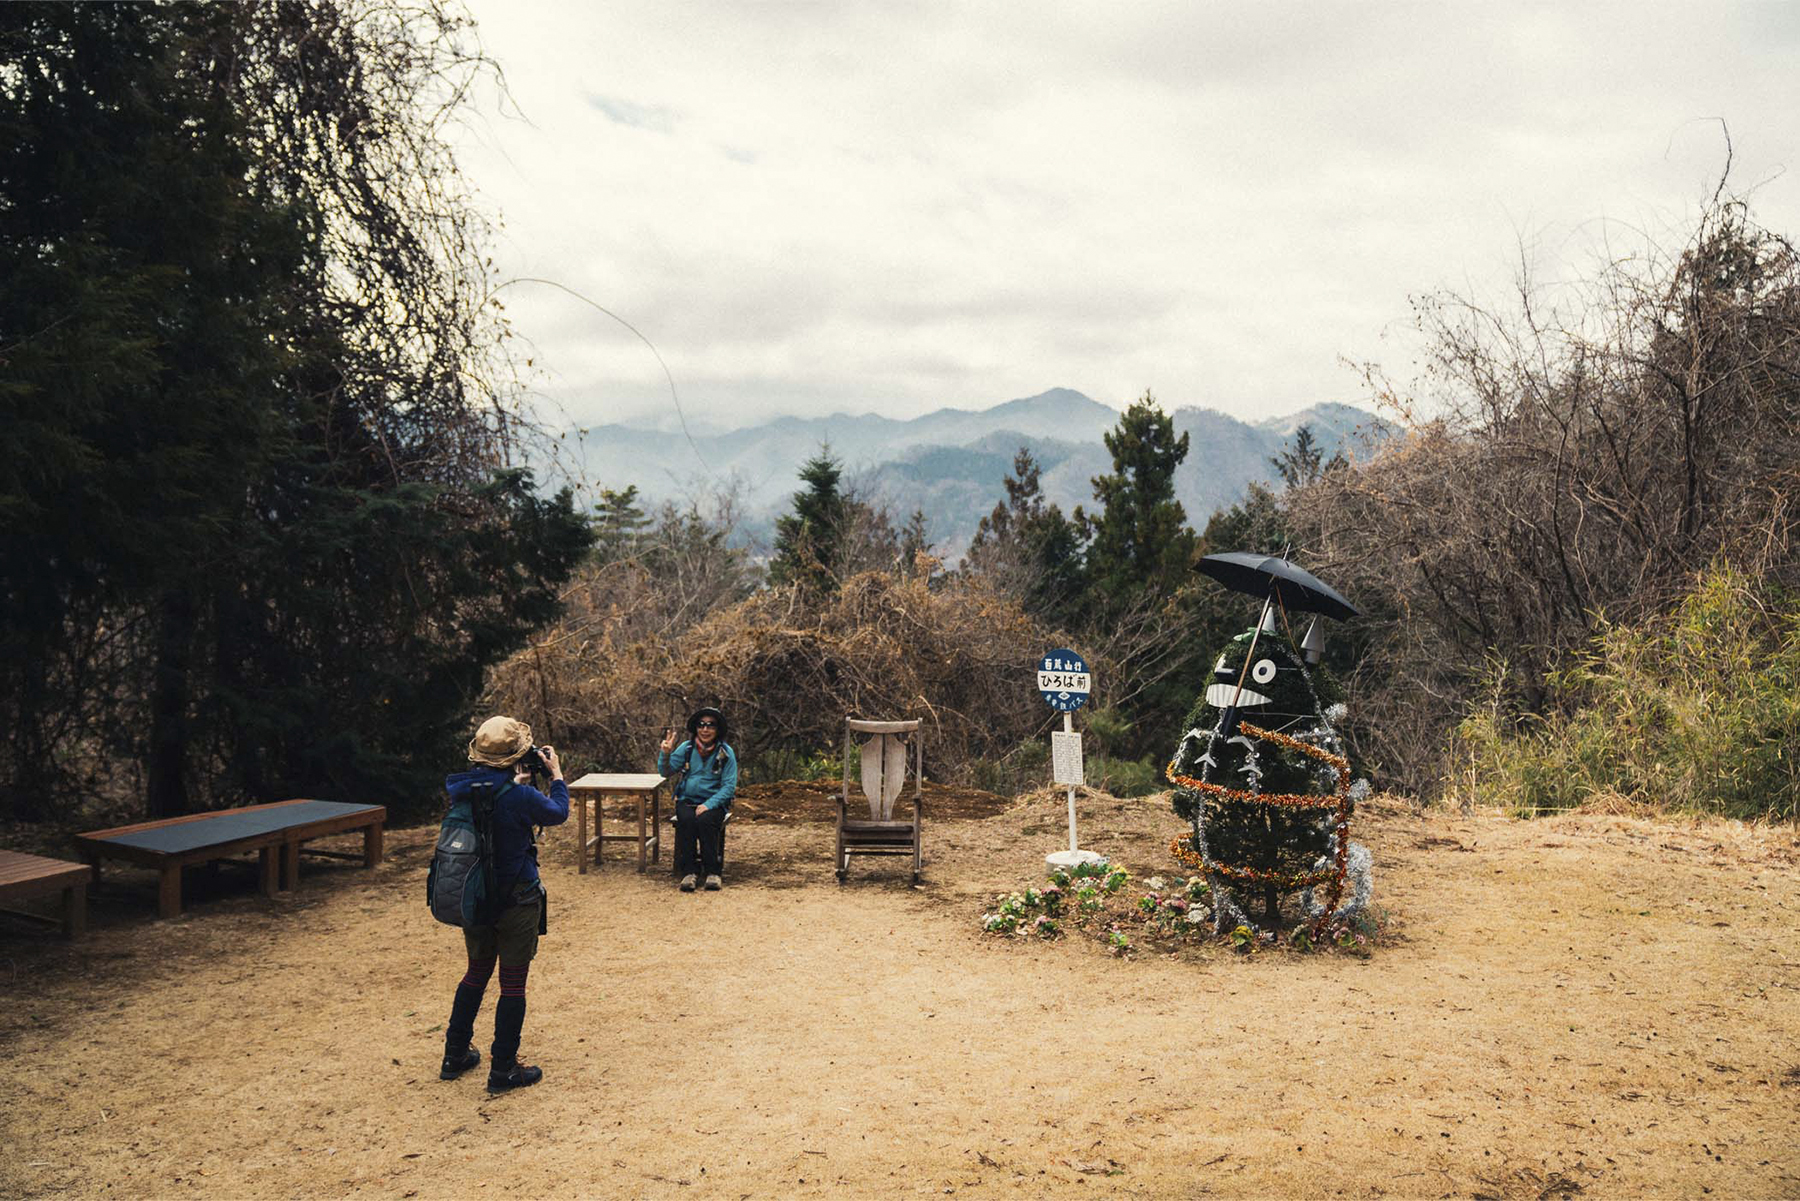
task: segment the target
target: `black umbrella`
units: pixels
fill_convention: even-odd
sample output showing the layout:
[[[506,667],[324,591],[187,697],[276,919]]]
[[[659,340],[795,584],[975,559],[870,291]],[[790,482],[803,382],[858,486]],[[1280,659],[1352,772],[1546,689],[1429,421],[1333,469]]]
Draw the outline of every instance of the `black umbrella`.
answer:
[[[1341,620],[1357,615],[1358,611],[1337,592],[1309,573],[1280,557],[1240,552],[1227,552],[1204,556],[1196,565],[1197,569],[1231,588],[1263,599],[1265,616],[1269,607],[1277,601],[1287,610],[1315,612]],[[1238,680],[1236,694],[1222,713],[1220,728],[1222,735],[1228,737],[1235,733],[1239,722],[1238,701],[1243,689],[1243,680],[1264,625],[1259,619]]]
[[[1358,615],[1359,611],[1336,591],[1309,573],[1284,559],[1275,556],[1240,552],[1229,552],[1203,556],[1196,565],[1198,570],[1232,589],[1265,599],[1277,598],[1286,610],[1316,612],[1342,621]]]

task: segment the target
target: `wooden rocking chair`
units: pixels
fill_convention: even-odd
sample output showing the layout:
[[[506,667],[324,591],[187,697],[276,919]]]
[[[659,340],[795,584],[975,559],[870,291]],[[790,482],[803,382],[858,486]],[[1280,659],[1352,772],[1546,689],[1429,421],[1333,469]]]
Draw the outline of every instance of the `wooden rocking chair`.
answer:
[[[838,794],[836,876],[840,885],[847,880],[849,859],[854,854],[912,855],[912,883],[919,884],[922,871],[921,834],[922,812],[922,738],[920,721],[867,721],[847,717],[842,792]],[[860,749],[861,787],[869,806],[869,819],[849,816],[850,769],[854,740],[858,734],[870,736]],[[911,820],[896,820],[892,814],[907,781],[909,756],[913,786],[913,814]]]

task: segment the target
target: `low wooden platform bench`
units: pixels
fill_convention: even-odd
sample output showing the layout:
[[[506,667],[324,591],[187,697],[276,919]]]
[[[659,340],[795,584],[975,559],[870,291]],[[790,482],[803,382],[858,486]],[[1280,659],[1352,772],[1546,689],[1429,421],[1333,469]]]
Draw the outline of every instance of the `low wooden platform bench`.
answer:
[[[303,843],[312,839],[359,829],[364,831],[363,863],[371,867],[381,861],[385,806],[298,799],[153,821],[77,835],[76,843],[98,884],[102,858],[120,859],[161,870],[158,917],[175,917],[181,912],[181,868],[254,850],[259,853],[263,895],[297,887],[299,851]]]
[[[86,865],[19,852],[0,850],[0,901],[11,902],[62,892],[63,899],[62,932],[69,937],[77,937],[84,933],[86,922],[86,887],[91,871]],[[10,913],[38,921],[52,921],[39,915],[8,909]]]

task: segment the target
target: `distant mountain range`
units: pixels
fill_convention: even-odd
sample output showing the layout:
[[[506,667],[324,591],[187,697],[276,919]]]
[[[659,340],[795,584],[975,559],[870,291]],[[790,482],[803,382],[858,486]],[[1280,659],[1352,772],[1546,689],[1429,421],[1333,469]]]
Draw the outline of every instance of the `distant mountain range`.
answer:
[[[616,490],[635,483],[649,505],[693,499],[728,481],[740,485],[744,535],[765,541],[776,517],[789,509],[801,466],[825,445],[845,466],[845,478],[867,502],[886,506],[898,526],[916,509],[925,513],[934,548],[953,563],[964,552],[981,518],[1004,497],[1003,482],[1021,445],[1029,447],[1040,465],[1044,495],[1068,513],[1077,505],[1093,506],[1092,478],[1112,470],[1102,437],[1119,423],[1121,412],[1071,389],[1059,388],[982,410],[942,409],[904,422],[873,414],[805,418],[785,417],[723,434],[687,436],[617,424],[590,428],[581,435],[585,478]],[[1177,495],[1194,527],[1202,528],[1210,514],[1241,499],[1251,481],[1267,483],[1275,476],[1268,460],[1286,447],[1297,429],[1306,424],[1327,456],[1358,436],[1379,439],[1387,428],[1372,414],[1350,406],[1326,402],[1283,417],[1249,424],[1208,408],[1184,407],[1170,413],[1177,432],[1190,434],[1190,452],[1176,474]]]

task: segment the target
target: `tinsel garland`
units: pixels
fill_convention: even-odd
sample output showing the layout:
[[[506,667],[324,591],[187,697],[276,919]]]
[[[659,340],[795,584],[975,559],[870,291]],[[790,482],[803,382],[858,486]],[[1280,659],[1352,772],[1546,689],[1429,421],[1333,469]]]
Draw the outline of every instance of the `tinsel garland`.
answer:
[[[1175,859],[1190,870],[1215,872],[1228,878],[1255,883],[1271,883],[1284,890],[1306,887],[1330,880],[1335,873],[1329,870],[1289,876],[1215,862],[1208,867],[1204,859],[1192,846],[1192,834],[1177,836],[1170,841],[1168,849]]]
[[[1172,840],[1170,848],[1178,862],[1232,879],[1252,883],[1273,884],[1284,890],[1331,882],[1330,896],[1310,933],[1316,941],[1334,913],[1341,898],[1347,867],[1348,845],[1348,822],[1354,807],[1349,795],[1351,774],[1347,759],[1283,733],[1266,730],[1247,722],[1240,722],[1239,729],[1251,737],[1262,739],[1329,765],[1337,772],[1338,790],[1334,795],[1262,794],[1206,782],[1176,773],[1176,756],[1165,770],[1165,776],[1176,785],[1222,797],[1226,800],[1298,808],[1336,808],[1336,848],[1335,863],[1330,871],[1283,876],[1278,873],[1238,867],[1214,861],[1192,849],[1190,835]]]

